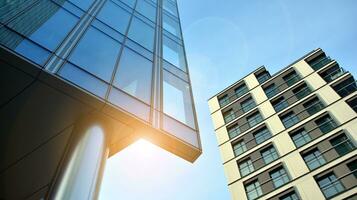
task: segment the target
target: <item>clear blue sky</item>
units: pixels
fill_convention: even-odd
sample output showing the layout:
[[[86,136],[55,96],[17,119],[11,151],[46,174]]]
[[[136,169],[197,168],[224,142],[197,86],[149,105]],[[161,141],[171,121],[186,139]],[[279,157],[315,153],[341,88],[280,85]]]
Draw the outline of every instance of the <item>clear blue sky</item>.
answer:
[[[338,61],[342,67],[357,75],[357,0],[214,0],[178,0],[184,36],[200,127],[203,147],[203,154],[193,165],[145,142],[133,145],[108,160],[105,173],[100,196],[100,200],[114,200],[118,199],[133,200],[143,199],[148,200],[221,200],[230,199],[214,132],[207,105],[207,99],[259,66],[264,65],[273,73],[284,67],[310,51],[319,47],[334,59]]]

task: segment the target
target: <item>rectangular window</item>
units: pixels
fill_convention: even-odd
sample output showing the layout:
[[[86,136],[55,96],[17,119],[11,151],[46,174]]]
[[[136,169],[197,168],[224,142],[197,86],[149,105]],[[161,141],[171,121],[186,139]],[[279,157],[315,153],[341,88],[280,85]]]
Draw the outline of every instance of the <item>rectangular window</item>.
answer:
[[[267,140],[272,136],[269,130],[267,130],[269,129],[265,127],[259,130],[254,133],[253,133],[256,143],[259,144]]]
[[[128,35],[128,37],[143,47],[152,52],[154,47],[154,38],[155,32],[154,28],[149,25],[143,21],[136,17],[133,17],[129,30]]]
[[[268,98],[270,98],[276,95],[279,91],[275,84],[274,83],[270,85],[264,89],[264,91]]]
[[[121,45],[120,43],[103,33],[96,28],[90,27],[85,34],[81,39],[69,58],[71,62],[80,67],[86,71],[100,78],[105,81],[110,82],[114,69]]]
[[[264,72],[257,74],[256,76],[258,80],[259,84],[261,84],[265,82],[266,81],[271,78],[271,76],[269,72],[268,71],[264,71]]]
[[[219,98],[219,103],[221,107],[222,107],[228,104],[229,102],[229,98],[227,94]]]
[[[255,113],[247,117],[247,122],[248,120],[249,127],[252,127],[258,124],[263,121],[263,119],[260,113],[258,112]]]
[[[315,121],[316,125],[318,126],[322,133],[326,134],[327,133],[335,129],[337,126],[336,122],[328,115],[325,116]]]
[[[100,12],[98,13],[97,18],[101,21],[108,25],[115,30],[121,33],[121,34],[125,34],[129,24],[130,17],[130,13],[128,12],[124,9],[119,6],[115,3],[111,1],[107,1],[104,5]],[[119,19],[121,20],[116,20]]]
[[[293,85],[300,80],[300,78],[296,72],[294,71],[292,72],[291,72],[285,76],[284,75],[283,79],[285,82],[289,87]]]
[[[272,104],[276,112],[279,112],[288,107],[289,105],[285,98],[283,97],[281,97],[277,99],[272,102]]]
[[[137,11],[141,14],[149,19],[154,22],[156,21],[156,7],[146,1],[140,0],[142,1],[137,1],[136,10]]]
[[[117,72],[115,76],[114,83],[113,81],[114,86],[139,99],[143,101],[148,104],[150,104],[151,94],[151,87],[152,67],[153,63],[149,60],[143,57],[131,50],[127,48],[125,48],[122,54]]]
[[[182,46],[171,39],[165,36],[163,38],[163,57],[166,61],[180,69],[185,72],[187,72],[186,60],[185,59],[184,49]]]
[[[237,98],[241,97],[242,96],[248,92],[248,89],[246,85],[244,84],[240,86],[235,89],[235,94]]]
[[[330,198],[344,191],[344,187],[340,181],[340,180],[336,178],[335,174],[332,172],[316,180],[321,190],[325,196],[326,198]]]
[[[295,95],[299,100],[305,97],[311,93],[311,89],[305,84],[302,85],[294,89],[293,88],[293,92]]]
[[[228,134],[230,139],[231,139],[239,135],[241,132],[238,124],[236,124],[228,128]]]
[[[265,149],[260,152],[265,164],[268,164],[274,161],[279,158],[278,153],[277,153],[275,148],[273,147],[275,146],[271,146]]]
[[[281,187],[283,185],[289,182],[290,180],[290,179],[286,171],[283,167],[278,167],[280,168],[276,169],[269,173],[270,176],[273,182],[275,188]]]
[[[254,102],[253,98],[250,97],[250,98],[246,100],[241,103],[242,111],[245,113],[252,109],[256,106],[255,101]]]
[[[356,91],[357,91],[357,85],[355,79],[352,77],[349,78],[343,81],[335,86],[333,86],[333,89],[343,98]]]
[[[303,154],[302,156],[309,169],[312,170],[317,168],[326,163],[326,161],[317,148],[314,149],[308,152]]]
[[[179,23],[171,17],[164,13],[163,18],[163,28],[171,34],[177,37],[177,38],[181,39],[181,31]]]
[[[286,128],[289,128],[296,124],[300,121],[299,117],[292,111],[280,117],[283,123]]]
[[[291,137],[296,147],[300,147],[311,141],[311,138],[309,133],[303,128],[299,130],[298,130],[291,134]]]
[[[172,74],[164,70],[163,73],[164,77],[163,88],[163,109],[165,113],[177,120],[182,122],[190,127],[195,129],[195,121],[193,111],[193,107],[191,93],[189,84]]]
[[[316,97],[303,104],[304,107],[309,114],[310,116],[318,112],[324,108],[324,104]]]
[[[300,200],[300,199],[296,192],[295,191],[291,191],[293,192],[290,192],[287,194],[280,197],[279,196],[279,200]]]
[[[178,14],[177,9],[174,3],[170,3],[172,2],[169,0],[163,0],[163,6],[164,10],[168,12],[172,15],[176,17],[178,17]]]
[[[261,196],[262,194],[263,196],[263,193],[260,185],[258,181],[258,180],[255,181],[245,185],[245,189],[247,196],[249,200],[254,200]]]
[[[235,156],[241,155],[243,153],[247,150],[247,148],[244,142],[245,141],[239,141],[233,144],[233,148]]]
[[[254,171],[254,167],[252,162],[251,159],[246,159],[248,160],[245,160],[241,162],[240,161],[238,165],[239,167],[240,173],[242,177],[247,175]]]
[[[322,54],[318,56],[309,61],[308,62],[309,65],[316,71],[320,69],[326,65],[327,63],[331,62],[331,59],[324,54]]]
[[[357,160],[355,160],[347,164],[347,166],[352,174],[353,174],[356,179],[357,177]]]
[[[342,134],[330,140],[330,142],[333,147],[339,155],[340,156],[342,156],[350,152],[355,149],[355,147],[351,140],[344,134]]]
[[[224,112],[223,115],[225,123],[227,123],[235,119],[236,118],[235,113],[233,110],[234,109],[229,109],[229,110]]]

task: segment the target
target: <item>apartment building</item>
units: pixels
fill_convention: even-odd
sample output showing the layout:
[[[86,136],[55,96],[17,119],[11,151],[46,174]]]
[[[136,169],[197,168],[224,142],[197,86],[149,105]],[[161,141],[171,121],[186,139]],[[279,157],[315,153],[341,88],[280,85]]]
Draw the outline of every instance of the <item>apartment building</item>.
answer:
[[[316,49],[275,74],[271,75],[264,66],[259,68],[217,94],[208,101],[221,155],[229,189],[234,200],[251,200],[256,199],[279,200],[298,200],[343,199],[348,200],[357,199],[357,153],[356,149],[357,133],[357,85],[353,75],[344,69],[334,60],[329,57],[320,49]]]

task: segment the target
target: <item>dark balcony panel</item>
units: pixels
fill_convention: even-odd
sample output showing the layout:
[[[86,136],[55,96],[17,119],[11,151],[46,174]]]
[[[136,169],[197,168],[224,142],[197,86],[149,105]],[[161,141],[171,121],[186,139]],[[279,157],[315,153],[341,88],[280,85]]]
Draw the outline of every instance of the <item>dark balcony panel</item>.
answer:
[[[283,79],[285,82],[289,87],[293,85],[300,80],[300,78],[298,74],[294,71],[291,72],[283,77]]]
[[[261,84],[265,82],[271,78],[271,76],[269,72],[267,71],[263,71],[263,72],[256,74],[256,77],[260,85]]]
[[[307,61],[310,66],[316,71],[320,69],[332,61],[328,56],[327,58],[325,54],[322,54],[313,59],[309,61]]]
[[[328,83],[333,82],[331,81],[335,80],[345,74],[347,72],[344,69],[339,67],[339,65],[335,64],[337,65],[335,65],[324,71],[320,73],[319,73],[322,78]]]
[[[334,86],[333,87],[333,88],[342,98],[345,97],[354,92],[357,91],[357,85],[355,79],[352,77],[349,78],[341,82]]]
[[[347,101],[348,105],[356,112],[357,112],[357,97],[355,97],[351,100]]]

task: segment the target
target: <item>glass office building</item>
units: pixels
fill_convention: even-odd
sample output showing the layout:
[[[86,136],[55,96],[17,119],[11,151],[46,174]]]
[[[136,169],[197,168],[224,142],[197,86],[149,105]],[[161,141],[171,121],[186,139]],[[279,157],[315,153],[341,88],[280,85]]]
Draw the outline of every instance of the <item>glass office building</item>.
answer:
[[[62,179],[75,185],[78,180],[67,181],[66,175],[74,173],[69,163],[76,163],[77,157],[84,158],[89,155],[78,153],[93,150],[89,145],[95,145],[98,161],[92,165],[102,162],[102,157],[111,156],[139,138],[145,138],[192,163],[202,153],[188,69],[176,0],[15,0],[0,2],[0,36],[1,90],[3,94],[0,100],[1,128],[1,172],[1,184],[6,188],[0,194],[0,198],[29,198],[38,194],[51,197],[61,191],[63,195],[69,195]],[[51,163],[51,167],[55,167],[48,176],[54,177],[33,188],[22,182],[23,192],[15,194],[13,186],[24,177],[14,172],[31,173],[30,169],[16,169],[17,164],[24,162],[25,157],[33,161],[26,161],[34,164],[36,158],[30,159],[40,148],[54,148],[50,142],[56,140],[67,131],[70,133],[57,144],[61,150],[54,155],[49,151],[48,156],[59,158]],[[93,169],[94,177],[100,177],[100,170]],[[77,168],[81,169],[81,163],[77,163]],[[9,184],[10,178],[15,183]],[[75,196],[67,196],[68,200]]]

